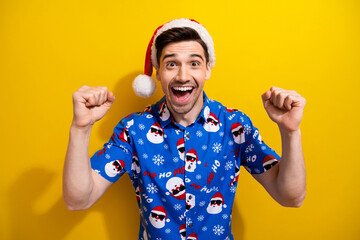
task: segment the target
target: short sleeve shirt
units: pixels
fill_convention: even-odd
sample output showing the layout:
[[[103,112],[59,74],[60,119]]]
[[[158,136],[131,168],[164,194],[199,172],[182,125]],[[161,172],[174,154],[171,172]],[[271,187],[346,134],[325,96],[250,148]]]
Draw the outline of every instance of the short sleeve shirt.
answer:
[[[116,182],[125,172],[129,175],[133,185],[140,213],[141,224],[138,239],[180,239],[198,240],[205,239],[233,239],[231,228],[231,212],[233,204],[240,170],[240,166],[244,166],[246,170],[252,174],[259,174],[266,171],[279,162],[280,158],[275,152],[265,144],[258,131],[247,116],[239,110],[227,108],[218,102],[207,98],[204,92],[204,107],[195,122],[185,128],[174,121],[167,107],[165,97],[155,104],[146,108],[143,112],[133,113],[121,120],[115,128],[113,134],[108,143],[104,144],[104,148],[95,153],[91,159],[91,166],[96,172],[109,181]]]

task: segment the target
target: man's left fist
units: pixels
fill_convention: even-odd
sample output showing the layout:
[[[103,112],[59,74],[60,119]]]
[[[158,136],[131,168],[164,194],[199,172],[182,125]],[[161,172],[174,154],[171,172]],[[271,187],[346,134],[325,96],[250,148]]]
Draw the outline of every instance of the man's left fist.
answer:
[[[304,98],[295,91],[291,90],[287,90],[276,87],[271,87],[270,90],[266,91],[262,96],[264,107],[269,116],[271,120],[278,124],[280,129],[292,132],[300,129],[300,123],[302,119],[304,109],[306,101]]]

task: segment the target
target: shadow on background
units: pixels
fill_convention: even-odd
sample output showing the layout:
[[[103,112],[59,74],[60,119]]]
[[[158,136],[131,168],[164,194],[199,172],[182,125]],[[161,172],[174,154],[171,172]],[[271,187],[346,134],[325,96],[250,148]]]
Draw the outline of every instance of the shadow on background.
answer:
[[[245,232],[244,221],[241,215],[239,204],[236,200],[233,205],[232,214],[232,230],[234,238],[234,239],[238,240],[242,240],[245,239]]]

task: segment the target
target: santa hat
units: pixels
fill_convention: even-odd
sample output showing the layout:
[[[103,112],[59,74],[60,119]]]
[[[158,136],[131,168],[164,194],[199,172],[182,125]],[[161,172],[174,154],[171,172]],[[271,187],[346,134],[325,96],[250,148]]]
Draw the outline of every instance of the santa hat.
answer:
[[[196,153],[195,149],[190,149],[186,154],[186,156],[189,156],[195,158],[197,163],[200,164],[201,164],[201,161],[198,160],[197,151]]]
[[[185,232],[186,232],[186,224],[182,224],[179,229],[179,231],[180,233]]]
[[[211,200],[216,200],[214,201],[219,200],[221,200],[222,203],[224,208],[225,208],[228,206],[225,204],[224,203],[223,195],[219,192],[218,192],[215,194],[214,195]]]
[[[214,113],[210,113],[208,117],[208,119],[214,120],[212,121],[215,122],[219,123],[219,120]]]
[[[155,80],[151,77],[153,70],[153,66],[158,69],[157,58],[157,50],[155,44],[157,37],[166,31],[173,28],[177,28],[188,27],[194,29],[199,35],[202,40],[206,45],[208,49],[209,60],[209,64],[210,68],[213,68],[215,64],[215,60],[214,45],[212,38],[204,26],[200,24],[196,21],[192,19],[187,19],[183,18],[173,20],[158,27],[155,31],[148,45],[145,60],[144,74],[137,76],[133,82],[133,88],[136,94],[141,97],[150,97],[154,93],[156,89],[156,85]]]
[[[192,233],[188,236],[187,240],[198,240],[197,234],[196,233]]]
[[[184,138],[180,138],[177,143],[177,149],[182,148],[180,147],[185,147],[185,145]]]
[[[242,124],[240,123],[233,123],[231,127],[232,132],[236,131],[242,128]]]
[[[160,215],[165,215],[166,222],[168,222],[171,220],[167,218],[167,213],[164,207],[160,206],[156,206],[158,207],[153,208],[151,212],[156,214],[158,215],[162,214]]]

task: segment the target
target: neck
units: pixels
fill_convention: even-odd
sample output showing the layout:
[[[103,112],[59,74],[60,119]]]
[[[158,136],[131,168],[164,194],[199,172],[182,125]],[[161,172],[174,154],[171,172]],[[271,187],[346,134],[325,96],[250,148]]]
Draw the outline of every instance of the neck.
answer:
[[[184,127],[186,127],[193,123],[197,118],[201,112],[203,107],[204,101],[204,100],[203,96],[201,96],[191,109],[189,112],[184,113],[180,113],[176,112],[168,105],[169,110],[171,113],[173,117],[176,122]]]

